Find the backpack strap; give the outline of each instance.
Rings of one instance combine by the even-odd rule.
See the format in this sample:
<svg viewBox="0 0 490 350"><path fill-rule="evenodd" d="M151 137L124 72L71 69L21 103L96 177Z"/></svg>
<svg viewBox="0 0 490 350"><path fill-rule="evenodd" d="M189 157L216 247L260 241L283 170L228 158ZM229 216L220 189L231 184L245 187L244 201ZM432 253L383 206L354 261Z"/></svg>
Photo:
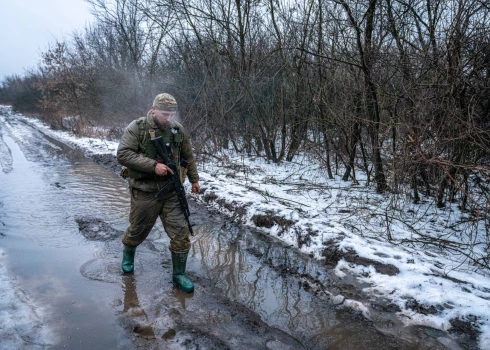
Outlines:
<svg viewBox="0 0 490 350"><path fill-rule="evenodd" d="M152 129L147 122L146 117L143 117L138 120L139 131L138 138L140 149L144 150L144 146L146 141L147 135L150 135L151 140L156 137L155 129ZM169 142L175 144L179 151L180 152L182 145L183 140L183 136L182 132L178 126L175 126L170 129L171 134L169 139L164 142Z"/></svg>
<svg viewBox="0 0 490 350"><path fill-rule="evenodd" d="M138 127L138 131L139 129L138 135L138 139L139 147L144 153L145 149L144 145L146 140L146 136L147 126L146 117L142 117L137 120Z"/></svg>

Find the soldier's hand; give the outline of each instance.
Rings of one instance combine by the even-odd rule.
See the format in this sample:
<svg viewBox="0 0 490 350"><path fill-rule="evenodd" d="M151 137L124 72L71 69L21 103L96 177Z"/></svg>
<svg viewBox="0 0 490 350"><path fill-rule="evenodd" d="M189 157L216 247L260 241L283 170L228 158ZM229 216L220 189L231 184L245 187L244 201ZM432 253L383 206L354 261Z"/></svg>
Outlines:
<svg viewBox="0 0 490 350"><path fill-rule="evenodd" d="M174 173L169 167L162 163L157 163L154 170L156 174L160 176L164 176L168 174L172 174L173 175Z"/></svg>
<svg viewBox="0 0 490 350"><path fill-rule="evenodd" d="M191 192L194 193L195 193L199 194L200 192L200 186L198 182L194 183L193 183L191 188Z"/></svg>

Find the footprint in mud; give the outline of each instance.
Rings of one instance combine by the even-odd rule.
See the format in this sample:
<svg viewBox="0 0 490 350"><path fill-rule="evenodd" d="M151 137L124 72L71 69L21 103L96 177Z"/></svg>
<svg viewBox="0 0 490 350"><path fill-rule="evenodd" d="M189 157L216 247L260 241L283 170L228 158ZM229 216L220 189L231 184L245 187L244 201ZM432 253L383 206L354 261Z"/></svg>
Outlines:
<svg viewBox="0 0 490 350"><path fill-rule="evenodd" d="M145 324L141 325L137 325L133 328L133 332L139 336L145 339L155 339L155 335L152 326L149 324Z"/></svg>
<svg viewBox="0 0 490 350"><path fill-rule="evenodd" d="M176 337L176 331L172 328L170 329L162 335L162 339L165 340L170 340Z"/></svg>

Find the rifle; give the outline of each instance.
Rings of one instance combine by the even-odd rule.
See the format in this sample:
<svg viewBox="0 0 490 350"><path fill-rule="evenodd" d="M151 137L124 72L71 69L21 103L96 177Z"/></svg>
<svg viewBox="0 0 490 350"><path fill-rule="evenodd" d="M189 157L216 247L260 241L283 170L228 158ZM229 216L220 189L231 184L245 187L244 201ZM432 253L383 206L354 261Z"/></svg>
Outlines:
<svg viewBox="0 0 490 350"><path fill-rule="evenodd" d="M190 213L186 197L184 188L180 180L179 173L176 165L174 161L169 158L167 147L163 142L163 140L161 136L150 139L157 151L158 155L165 165L173 171L173 175L168 174L172 177L170 183L163 187L154 197L160 200L168 193L175 191L179 202L184 214L184 216L187 222L190 233L192 236L194 235L191 224L189 219Z"/></svg>

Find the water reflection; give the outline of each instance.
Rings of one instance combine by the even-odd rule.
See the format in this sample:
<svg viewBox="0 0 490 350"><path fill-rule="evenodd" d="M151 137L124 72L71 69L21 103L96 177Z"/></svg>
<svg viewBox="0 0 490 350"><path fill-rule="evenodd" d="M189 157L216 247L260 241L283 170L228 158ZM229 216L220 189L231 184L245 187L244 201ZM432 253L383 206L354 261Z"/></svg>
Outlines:
<svg viewBox="0 0 490 350"><path fill-rule="evenodd" d="M201 268L203 273L230 299L237 301L259 314L262 320L270 326L283 330L295 338L308 349L427 349L444 348L438 344L434 345L433 341L426 344L414 344L403 341L398 341L383 334L360 314L355 314L347 309L338 308L329 301L329 296L322 290L340 282L338 278L328 273L323 266L295 250L274 241L269 237L255 234L245 229L231 225L225 225L208 218L205 225L200 226L191 250L193 261L201 261L200 267L193 264L192 268ZM265 344L268 349L285 348L279 340Z"/></svg>
<svg viewBox="0 0 490 350"><path fill-rule="evenodd" d="M114 348L114 344L121 344L125 341L115 321L107 316L112 310L104 301L113 295L113 287L89 282L79 274L79 267L92 257L94 246L80 235L74 216L98 212L98 208L107 209L106 203L101 200L93 200L94 197L103 198L118 186L108 186L103 190L99 189L93 194L94 186L81 175L77 175L77 168L84 168L83 172L90 172L110 179L110 172L105 172L90 160L81 157L74 163L68 161L62 155L65 151L54 143L46 139L43 134L14 119L6 118L0 127L0 136L9 158L2 162L0 201L2 207L0 212L2 232L6 235L2 240L2 246L7 253L9 273L15 276L19 289L33 302L27 306L44 317L46 326L51 328L58 341L51 348L74 347L93 348ZM114 204L111 217L126 216L124 211ZM113 176L112 183L120 185L119 181ZM12 165L4 172L3 164ZM121 191L120 201L126 197ZM36 335L34 331L30 339L35 339Z"/></svg>
<svg viewBox="0 0 490 350"><path fill-rule="evenodd" d="M132 327L132 331L139 336L146 339L155 339L155 335L152 326L144 309L140 305L136 289L136 285L134 275L125 275L123 278L123 290L124 294L123 311L134 323Z"/></svg>
<svg viewBox="0 0 490 350"><path fill-rule="evenodd" d="M183 310L187 309L186 308L186 300L193 298L194 294L194 292L190 293L184 293L174 286L173 289L173 294L175 298L176 298Z"/></svg>
<svg viewBox="0 0 490 350"><path fill-rule="evenodd" d="M265 240L258 239L243 229L230 227L216 231L216 227L208 226L203 226L199 229L201 233L192 248L192 254L197 256L195 260L201 260L203 268L216 285L222 289L225 295L231 299L238 300L259 314L263 320L272 326L276 326L294 334L303 334L307 337L313 330L324 329L331 324L331 319L335 317L328 303L313 303L311 294L306 292L298 282L288 276L304 273L315 274L314 267L292 250Z"/></svg>

